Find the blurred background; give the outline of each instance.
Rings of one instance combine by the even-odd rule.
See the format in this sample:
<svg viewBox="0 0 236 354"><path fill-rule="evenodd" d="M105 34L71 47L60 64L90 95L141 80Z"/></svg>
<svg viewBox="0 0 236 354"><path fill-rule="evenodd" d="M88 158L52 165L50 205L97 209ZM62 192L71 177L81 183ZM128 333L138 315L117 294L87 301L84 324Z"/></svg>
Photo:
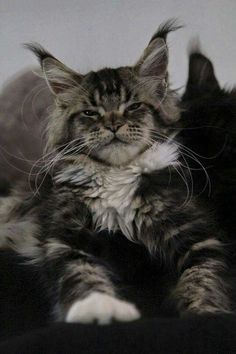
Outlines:
<svg viewBox="0 0 236 354"><path fill-rule="evenodd" d="M236 71L235 67L236 59L236 0L230 0L135 0L10 0L0 0L0 41L1 47L0 84L4 83L11 76L22 69L36 64L35 58L22 47L22 43L34 41L38 42L44 46L58 58L72 68L77 69L83 73L91 69L97 69L107 65L112 67L135 63L160 23L171 17L177 17L186 27L169 36L170 54L170 68L171 80L175 89L185 84L187 73L187 47L189 39L197 35L201 41L204 52L213 60L220 83L232 85L236 83Z"/></svg>

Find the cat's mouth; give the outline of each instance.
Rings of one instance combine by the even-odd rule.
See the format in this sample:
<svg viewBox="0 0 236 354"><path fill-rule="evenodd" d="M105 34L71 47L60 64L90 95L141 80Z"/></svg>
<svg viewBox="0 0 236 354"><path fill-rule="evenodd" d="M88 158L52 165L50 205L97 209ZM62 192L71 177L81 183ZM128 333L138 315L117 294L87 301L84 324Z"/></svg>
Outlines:
<svg viewBox="0 0 236 354"><path fill-rule="evenodd" d="M105 144L105 146L114 145L112 146L117 145L124 144L128 144L127 141L124 141L119 138L115 135L114 136L110 141Z"/></svg>
<svg viewBox="0 0 236 354"><path fill-rule="evenodd" d="M114 135L109 141L104 142L100 148L92 152L92 156L111 165L118 166L124 165L128 163L133 160L135 156L139 155L142 150L143 146L135 142L135 144L130 141L121 138Z"/></svg>
<svg viewBox="0 0 236 354"><path fill-rule="evenodd" d="M114 137L111 141L110 143L113 144L120 144L123 143L121 144L127 143L121 140L121 139L116 136L114 136Z"/></svg>

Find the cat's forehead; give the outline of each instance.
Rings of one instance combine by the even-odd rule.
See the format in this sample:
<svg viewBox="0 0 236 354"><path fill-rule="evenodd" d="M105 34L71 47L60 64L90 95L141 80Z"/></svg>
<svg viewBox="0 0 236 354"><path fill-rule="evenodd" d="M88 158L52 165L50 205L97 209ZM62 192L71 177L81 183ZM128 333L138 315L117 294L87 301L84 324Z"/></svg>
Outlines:
<svg viewBox="0 0 236 354"><path fill-rule="evenodd" d="M96 72L91 72L86 75L84 82L87 90L90 94L90 99L92 104L96 105L103 104L107 104L111 103L118 104L127 102L131 97L132 86L135 82L134 74L133 76L129 67L125 67L113 69L109 68L102 69Z"/></svg>

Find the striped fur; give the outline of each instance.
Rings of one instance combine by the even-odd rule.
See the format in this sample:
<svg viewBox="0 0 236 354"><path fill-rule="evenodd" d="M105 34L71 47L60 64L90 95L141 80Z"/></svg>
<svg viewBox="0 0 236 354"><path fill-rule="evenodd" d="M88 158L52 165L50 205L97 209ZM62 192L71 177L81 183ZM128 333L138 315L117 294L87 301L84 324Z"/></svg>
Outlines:
<svg viewBox="0 0 236 354"><path fill-rule="evenodd" d="M208 210L198 203L194 197L186 198L186 186L191 178L181 146L176 139L175 123L179 118L179 110L173 93L169 87L167 70L168 56L166 33L173 28L168 25L161 28L153 38L135 66L115 69L103 69L83 76L71 70L41 48L33 47L34 51L40 59L43 72L56 100L56 108L49 118L47 151L50 158L47 162L49 175L41 181L39 195L20 197L10 211L6 222L24 225L29 230L26 221L35 226L36 230L30 229L31 237L35 238L35 244L25 242L25 247L19 246L18 252L28 256L31 251L31 261L42 265L55 295L55 311L57 319L70 321L107 323L113 319L124 321L137 319L139 315L137 308L123 299L117 282L113 262L106 261L104 254L106 246L99 230L108 232L110 239L115 238L122 233L128 250L131 241L142 246L142 252L162 259L167 267L174 269L177 279L172 295L176 301L176 306L180 313L227 313L231 311L226 282L224 276L227 269L223 245L219 233ZM4 247L14 241L14 249L17 249L17 235L13 241L11 229L5 225ZM18 237L22 241L22 229Z"/></svg>

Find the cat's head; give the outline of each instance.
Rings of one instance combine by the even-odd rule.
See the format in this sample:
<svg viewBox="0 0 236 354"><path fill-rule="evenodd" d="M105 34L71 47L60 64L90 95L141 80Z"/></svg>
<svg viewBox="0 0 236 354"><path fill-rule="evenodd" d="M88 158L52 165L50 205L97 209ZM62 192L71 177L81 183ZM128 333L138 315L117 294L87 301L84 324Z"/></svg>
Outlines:
<svg viewBox="0 0 236 354"><path fill-rule="evenodd" d="M189 59L189 67L188 78L185 91L182 98L183 113L181 119L181 124L186 126L187 129L182 130L181 135L181 139L194 151L198 154L198 158L201 156L212 157L203 159L203 164L207 167L209 162L208 174L212 174L213 168L215 164L233 166L228 163L229 159L233 161L235 159L236 147L236 122L235 118L236 114L236 89L226 89L219 84L212 61L203 53L199 42L193 41L191 44Z"/></svg>
<svg viewBox="0 0 236 354"><path fill-rule="evenodd" d="M236 90L236 88L230 89L226 89L219 84L212 61L202 52L199 42L193 41L190 46L188 80L187 78L186 90L183 95L182 100L184 107L183 109L192 120L204 122L215 121L219 126L219 122L222 118L228 125L231 119L235 125ZM197 120L195 116L199 116Z"/></svg>
<svg viewBox="0 0 236 354"><path fill-rule="evenodd" d="M51 151L57 149L68 155L75 155L82 152L92 157L113 165L119 165L126 164L141 153L155 141L169 134L169 126L179 119L179 110L177 106L175 94L169 89L167 68L168 64L168 50L166 40L167 33L178 28L172 20L163 25L161 25L148 44L141 57L134 66L126 66L113 69L105 68L96 72L92 71L84 75L70 69L41 47L37 45L28 46L39 58L44 76L51 90L55 96L55 108L49 119L47 148Z"/></svg>

